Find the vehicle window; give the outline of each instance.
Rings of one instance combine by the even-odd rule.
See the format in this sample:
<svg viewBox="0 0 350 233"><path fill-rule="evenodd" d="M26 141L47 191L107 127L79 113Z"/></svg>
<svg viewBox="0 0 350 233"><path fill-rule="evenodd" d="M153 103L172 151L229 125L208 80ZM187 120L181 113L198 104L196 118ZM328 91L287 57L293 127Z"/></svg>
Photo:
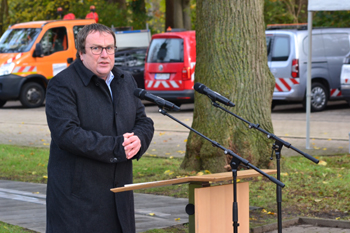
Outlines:
<svg viewBox="0 0 350 233"><path fill-rule="evenodd" d="M37 28L23 28L21 29L9 29L4 33L0 39L0 53L8 53L25 52L29 51L35 41L37 37L41 31L41 29Z"/></svg>
<svg viewBox="0 0 350 233"><path fill-rule="evenodd" d="M75 43L75 47L77 50L77 40L76 42L77 38L77 35L79 32L85 25L81 25L77 26L74 26L73 29Z"/></svg>
<svg viewBox="0 0 350 233"><path fill-rule="evenodd" d="M276 36L273 42L272 55L271 60L274 61L284 61L288 60L289 54L290 54L289 37L286 37Z"/></svg>
<svg viewBox="0 0 350 233"><path fill-rule="evenodd" d="M124 66L125 64L125 53L120 53L118 54L119 53L115 54L115 66Z"/></svg>
<svg viewBox="0 0 350 233"><path fill-rule="evenodd" d="M163 63L170 62L183 62L183 39L178 39L172 38L170 39L153 39L150 45L149 51L147 59L147 62L154 63L165 62Z"/></svg>
<svg viewBox="0 0 350 233"><path fill-rule="evenodd" d="M326 56L344 56L350 51L349 44L349 35L345 33L338 33L336 34L323 34L325 53Z"/></svg>
<svg viewBox="0 0 350 233"><path fill-rule="evenodd" d="M67 39L67 31L65 27L56 27L58 28L54 28L47 30L40 42L42 46L44 56L50 55L56 52L67 50L68 46Z"/></svg>
<svg viewBox="0 0 350 233"><path fill-rule="evenodd" d="M321 34L315 34L313 35L312 36L312 57L323 57L325 56L324 49L324 44L323 39ZM308 36L306 36L303 41L303 51L306 56L308 53Z"/></svg>
<svg viewBox="0 0 350 233"><path fill-rule="evenodd" d="M128 53L126 55L126 65L131 67L136 66L143 66L145 62L145 52L141 51L134 51L136 52Z"/></svg>
<svg viewBox="0 0 350 233"><path fill-rule="evenodd" d="M272 37L273 36L267 36L266 34L266 44L267 50L267 54L268 56L270 52L270 48Z"/></svg>

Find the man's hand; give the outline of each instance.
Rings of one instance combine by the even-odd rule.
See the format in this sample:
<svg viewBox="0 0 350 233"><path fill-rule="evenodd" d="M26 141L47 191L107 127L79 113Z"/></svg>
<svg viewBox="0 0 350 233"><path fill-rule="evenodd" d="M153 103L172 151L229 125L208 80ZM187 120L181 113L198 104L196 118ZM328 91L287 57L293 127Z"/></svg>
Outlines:
<svg viewBox="0 0 350 233"><path fill-rule="evenodd" d="M131 159L132 158L137 154L141 147L141 142L137 135L136 137L134 134L135 133L125 133L124 135L123 133L124 140L123 144L125 152L127 159Z"/></svg>

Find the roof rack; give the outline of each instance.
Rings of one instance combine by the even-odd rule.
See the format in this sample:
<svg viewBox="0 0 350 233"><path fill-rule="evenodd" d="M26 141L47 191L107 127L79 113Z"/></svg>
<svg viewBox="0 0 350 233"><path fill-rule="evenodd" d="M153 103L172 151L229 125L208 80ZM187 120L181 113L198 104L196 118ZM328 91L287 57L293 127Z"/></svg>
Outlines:
<svg viewBox="0 0 350 233"><path fill-rule="evenodd" d="M306 30L307 28L307 23L298 23L294 24L268 24L267 26L267 30L272 30L287 29L291 29Z"/></svg>

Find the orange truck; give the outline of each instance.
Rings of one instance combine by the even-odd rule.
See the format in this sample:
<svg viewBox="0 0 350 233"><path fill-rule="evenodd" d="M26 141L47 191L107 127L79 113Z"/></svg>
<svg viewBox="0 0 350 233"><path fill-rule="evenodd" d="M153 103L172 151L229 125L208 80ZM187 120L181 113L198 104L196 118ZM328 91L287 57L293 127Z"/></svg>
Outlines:
<svg viewBox="0 0 350 233"><path fill-rule="evenodd" d="M12 26L4 33L0 39L0 108L9 100L19 100L24 107L37 107L42 105L45 99L45 92L48 81L55 75L67 67L75 59L77 50L76 51L75 41L77 34L85 25L95 23L95 19L83 19L77 20L72 20L40 21L21 23Z"/></svg>

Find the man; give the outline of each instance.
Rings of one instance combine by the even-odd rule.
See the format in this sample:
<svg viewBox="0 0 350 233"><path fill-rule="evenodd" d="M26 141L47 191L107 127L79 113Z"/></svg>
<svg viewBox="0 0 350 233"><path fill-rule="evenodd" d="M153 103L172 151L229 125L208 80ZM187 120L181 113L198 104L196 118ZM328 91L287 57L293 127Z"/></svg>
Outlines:
<svg viewBox="0 0 350 233"><path fill-rule="evenodd" d="M52 137L48 167L47 202L47 232L104 232L135 232L134 205L133 192L112 193L110 189L132 183L132 159L139 159L147 149L152 139L154 130L152 120L146 117L144 106L133 94L134 90L137 86L132 76L114 67L114 57L116 41L113 31L107 27L100 24L92 24L84 27L79 33L77 39L77 58L73 64L50 80L47 90L46 111L48 124Z"/></svg>

